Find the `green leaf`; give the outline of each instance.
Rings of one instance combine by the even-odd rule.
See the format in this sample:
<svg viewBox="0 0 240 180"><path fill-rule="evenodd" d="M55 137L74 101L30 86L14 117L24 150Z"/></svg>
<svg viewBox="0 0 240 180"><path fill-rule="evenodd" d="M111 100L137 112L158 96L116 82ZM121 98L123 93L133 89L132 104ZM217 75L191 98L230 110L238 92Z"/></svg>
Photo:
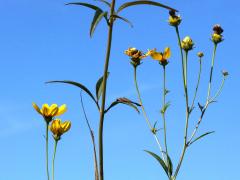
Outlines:
<svg viewBox="0 0 240 180"><path fill-rule="evenodd" d="M164 114L170 105L170 102L167 102L161 110L161 113Z"/></svg>
<svg viewBox="0 0 240 180"><path fill-rule="evenodd" d="M189 143L189 145L190 145L204 137L215 132L216 131L209 131L211 132L207 132L198 137Z"/></svg>
<svg viewBox="0 0 240 180"><path fill-rule="evenodd" d="M77 82L65 80L63 81L50 81L45 83L63 83L72 85L78 87L87 93L90 97L96 104L98 107L99 107L97 102L95 98L88 88L87 88L83 85Z"/></svg>
<svg viewBox="0 0 240 180"><path fill-rule="evenodd" d="M173 170L173 165L170 157L167 153L167 163L169 164L167 164L169 175L172 176Z"/></svg>
<svg viewBox="0 0 240 180"><path fill-rule="evenodd" d="M100 78L99 79L96 84L96 94L97 100L99 100L102 94L103 88L103 76ZM107 75L107 79L110 73L108 71Z"/></svg>
<svg viewBox="0 0 240 180"><path fill-rule="evenodd" d="M124 9L130 6L139 5L151 5L160 7L170 10L177 11L177 10L163 4L153 1L131 1L133 2L129 2L122 4L124 5L121 5L117 11L118 13Z"/></svg>
<svg viewBox="0 0 240 180"><path fill-rule="evenodd" d="M74 3L68 3L65 5L78 5L90 8L91 9L98 11L102 11L102 9L97 6L87 3L76 2Z"/></svg>
<svg viewBox="0 0 240 180"><path fill-rule="evenodd" d="M91 26L90 31L90 37L92 37L95 30L97 26L103 17L107 18L105 17L107 17L107 12L103 12L102 10L97 10L95 13ZM106 20L107 22L107 19Z"/></svg>
<svg viewBox="0 0 240 180"><path fill-rule="evenodd" d="M105 111L105 113L109 111L109 110L118 104L124 104L129 106L133 108L139 113L140 113L140 112L137 107L137 106L141 106L141 105L128 99L129 98L119 98L111 104Z"/></svg>
<svg viewBox="0 0 240 180"><path fill-rule="evenodd" d="M107 2L109 1L103 0L96 0L94 1L98 1L102 2L108 6L111 7L111 3Z"/></svg>
<svg viewBox="0 0 240 180"><path fill-rule="evenodd" d="M133 24L127 19L117 15L113 15L114 18L117 18L122 20L129 24L133 29Z"/></svg>
<svg viewBox="0 0 240 180"><path fill-rule="evenodd" d="M146 152L155 158L160 164L164 170L168 177L169 177L168 172L168 168L162 158L156 154L150 151L144 150Z"/></svg>

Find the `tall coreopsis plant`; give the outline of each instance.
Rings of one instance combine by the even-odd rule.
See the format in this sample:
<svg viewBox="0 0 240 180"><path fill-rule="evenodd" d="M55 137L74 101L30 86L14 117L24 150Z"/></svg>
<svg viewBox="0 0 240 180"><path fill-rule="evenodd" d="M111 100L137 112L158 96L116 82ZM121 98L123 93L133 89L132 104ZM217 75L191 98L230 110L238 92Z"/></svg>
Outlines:
<svg viewBox="0 0 240 180"><path fill-rule="evenodd" d="M220 25L215 25L213 28L213 32L211 38L213 45L213 52L209 77L206 102L203 104L198 102L199 111L200 115L198 121L197 119L195 127L190 134L189 121L191 113L193 112L201 78L202 66L202 59L204 55L202 52L197 53L199 60L199 70L197 78L196 87L191 101L189 95L188 70L188 54L192 51L194 47L194 43L191 37L187 36L181 41L179 30L179 26L182 20L180 16L176 15L176 11L171 10L169 13L170 15L168 20L169 24L175 28L177 36L177 40L180 51L181 57L182 67L182 75L184 95L185 107L186 116L185 117L184 140L182 151L178 162L176 168L174 168L174 165L170 157L168 143L167 133L167 129L166 112L170 105L171 104L166 102L166 97L170 91L166 87L166 71L168 63L168 59L170 58L171 54L170 48L167 46L163 52L158 52L156 49L150 50L146 53L143 52L135 48L130 48L125 51L125 54L129 56L131 60L130 62L134 68L134 81L136 90L143 114L149 128L159 148L161 155L146 150L146 152L155 158L159 163L165 172L169 180L176 180L183 162L187 149L194 143L199 140L208 135L213 133L214 131L204 133L198 136L197 135L198 130L206 111L210 104L214 103L218 97L221 93L228 73L227 71L222 71L223 78L221 84L219 88L214 95L211 95L212 89L212 84L214 65L217 47L219 43L223 42L223 30ZM152 59L157 60L163 69L163 75L162 106L161 111L163 123L162 122L163 130L163 136L159 139L159 135L156 121L153 125L150 120L144 107L143 102L139 88L137 78L137 69L142 62L145 57L150 56Z"/></svg>
<svg viewBox="0 0 240 180"><path fill-rule="evenodd" d="M104 166L103 159L104 161L103 152L104 148L103 147L103 128L105 115L109 112L110 109L119 104L124 104L134 108L134 109L138 111L137 106L141 105L126 98L119 98L111 103L107 108L106 103L107 95L106 97L107 85L107 81L109 73L108 70L110 58L112 41L113 31L114 25L117 20L122 20L126 22L131 25L131 23L125 18L120 15L121 12L131 6L142 5L150 5L155 6L176 12L177 10L163 4L153 1L145 0L147 1L141 0L133 1L122 4L119 8L115 8L116 0L109 2L105 0L98 0L102 3L107 6L108 10L103 10L103 9L95 5L87 3L80 2L68 3L65 5L73 5L86 7L92 9L95 13L91 24L90 31L90 36L92 37L97 26L101 20L105 20L108 30L108 35L106 51L106 56L103 71L103 75L96 83L96 88L95 96L88 88L82 84L77 82L69 81L52 81L48 83L64 83L76 86L86 93L93 101L97 108L99 112L99 118L98 141L98 148L96 147L94 135L93 131L87 118L85 110L83 106L83 101L81 101L88 127L90 131L91 136L94 149L95 178L95 180L104 180ZM98 155L96 154L98 149Z"/></svg>

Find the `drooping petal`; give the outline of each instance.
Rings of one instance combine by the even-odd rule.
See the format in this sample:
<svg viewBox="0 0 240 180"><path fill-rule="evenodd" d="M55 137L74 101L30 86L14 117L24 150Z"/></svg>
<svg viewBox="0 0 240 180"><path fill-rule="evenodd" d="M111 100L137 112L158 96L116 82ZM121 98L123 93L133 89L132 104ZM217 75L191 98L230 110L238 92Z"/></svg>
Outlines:
<svg viewBox="0 0 240 180"><path fill-rule="evenodd" d="M171 56L171 51L169 47L166 47L163 54L163 59L169 59Z"/></svg>
<svg viewBox="0 0 240 180"><path fill-rule="evenodd" d="M55 115L55 116L59 116L66 112L67 109L66 104L61 105L58 109L58 111Z"/></svg>
<svg viewBox="0 0 240 180"><path fill-rule="evenodd" d="M40 109L37 105L36 103L32 103L33 107L38 113L42 115L42 113Z"/></svg>
<svg viewBox="0 0 240 180"><path fill-rule="evenodd" d="M161 61L163 58L163 57L162 53L157 52L153 52L151 55L151 57L155 60Z"/></svg>

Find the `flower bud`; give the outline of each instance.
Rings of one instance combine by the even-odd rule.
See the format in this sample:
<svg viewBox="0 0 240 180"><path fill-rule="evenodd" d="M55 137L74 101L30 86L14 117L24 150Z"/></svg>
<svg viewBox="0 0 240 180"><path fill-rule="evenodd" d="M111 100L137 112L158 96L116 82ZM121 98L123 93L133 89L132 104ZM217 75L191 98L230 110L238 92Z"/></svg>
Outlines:
<svg viewBox="0 0 240 180"><path fill-rule="evenodd" d="M214 26L213 29L214 32L213 32L211 40L216 44L217 44L223 41L223 37L222 34L224 30L223 31L222 27L218 24Z"/></svg>
<svg viewBox="0 0 240 180"><path fill-rule="evenodd" d="M202 58L204 56L203 52L198 52L198 54L197 54L199 58Z"/></svg>
<svg viewBox="0 0 240 180"><path fill-rule="evenodd" d="M222 27L218 24L214 26L213 29L214 33L221 35L222 34L224 30L223 31Z"/></svg>
<svg viewBox="0 0 240 180"><path fill-rule="evenodd" d="M194 45L194 43L190 37L188 36L187 36L182 40L181 44L181 48L185 50L186 51L192 50Z"/></svg>
<svg viewBox="0 0 240 180"><path fill-rule="evenodd" d="M130 57L131 57L131 63L134 67L138 67L136 66L140 65L140 61L144 58L146 57L141 51L135 48L129 48L123 52Z"/></svg>
<svg viewBox="0 0 240 180"><path fill-rule="evenodd" d="M181 18L180 16L175 14L175 11L170 11L169 13L170 15L168 21L169 25L177 27L178 25L179 27L179 23L180 24L182 19Z"/></svg>
<svg viewBox="0 0 240 180"><path fill-rule="evenodd" d="M222 73L224 77L227 77L229 74L227 71L223 70L222 69Z"/></svg>

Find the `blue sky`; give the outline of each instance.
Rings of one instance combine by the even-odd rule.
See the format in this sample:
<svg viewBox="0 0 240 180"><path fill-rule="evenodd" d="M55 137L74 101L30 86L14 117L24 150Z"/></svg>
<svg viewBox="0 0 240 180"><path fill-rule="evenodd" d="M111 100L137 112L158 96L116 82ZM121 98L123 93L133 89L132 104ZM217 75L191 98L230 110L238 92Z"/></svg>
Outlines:
<svg viewBox="0 0 240 180"><path fill-rule="evenodd" d="M47 85L43 83L49 80L72 80L81 82L91 89L95 90L95 83L102 73L107 33L105 22L101 22L97 28L93 38L89 39L89 26L94 13L90 10L85 8L64 6L67 1L59 0L21 0L0 0L0 21L1 25L0 46L0 72L1 82L0 105L0 139L1 143L0 154L0 180L27 180L34 179L45 180L44 121L33 109L30 103L35 102L40 105L44 103L66 103L69 111L63 115L62 120L72 120L72 129L64 136L59 144L56 162L56 180L77 179L93 179L92 148L89 135L80 106L79 89L63 85ZM189 68L190 89L194 90L198 66L196 55L197 51L203 51L205 55L203 62L203 74L197 101L204 102L206 96L208 77L212 47L210 36L213 24L220 23L224 29L224 42L219 45L214 73L213 92L217 89L221 80L221 69L227 69L230 75L218 102L210 107L200 128L201 133L214 129L216 133L192 146L187 153L178 180L219 180L240 179L239 173L240 149L239 112L239 61L237 60L240 40L238 33L240 25L240 16L238 12L240 3L236 0L208 1L170 1L164 0L160 2L174 7L180 11L183 21L180 27L181 36L191 35L195 43L195 49L190 53ZM172 54L167 70L167 87L172 91L167 98L171 102L171 106L167 114L170 154L176 166L182 146L184 122L184 101L181 79L181 64L174 29L167 24L168 12L160 8L139 6L127 9L120 14L133 22L135 28L131 28L126 24L117 20L113 34L113 43L110 66L110 72L107 104L123 95L136 101L136 95L133 82L133 70L127 57L122 52L131 45L143 50L155 47L160 50L167 46L171 46ZM157 152L155 141L149 132L144 119L134 111L124 106L119 106L106 116L104 131L105 153L105 179L157 180L166 178L162 170L155 160L142 151L145 149ZM155 62L148 59L139 67L139 82L147 112L152 120L161 122L161 117L159 111L161 104L162 68ZM88 97L84 96L85 103L92 126L97 133L98 117L97 111ZM192 129L200 112L196 111L193 115L189 125ZM118 0L117 6L125 2ZM94 1L84 1L94 3Z"/></svg>

